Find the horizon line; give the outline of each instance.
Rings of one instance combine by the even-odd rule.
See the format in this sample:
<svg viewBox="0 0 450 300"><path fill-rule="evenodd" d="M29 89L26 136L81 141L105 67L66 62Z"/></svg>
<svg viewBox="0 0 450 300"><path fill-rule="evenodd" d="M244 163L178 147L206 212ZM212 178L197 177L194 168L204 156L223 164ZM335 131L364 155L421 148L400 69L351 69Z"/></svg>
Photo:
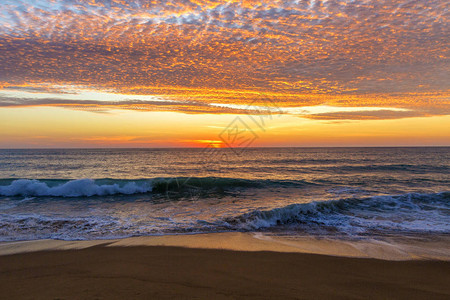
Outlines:
<svg viewBox="0 0 450 300"><path fill-rule="evenodd" d="M413 145L383 146L378 146L267 146L245 147L224 147L220 148L212 147L43 147L11 148L0 148L0 150L92 150L99 149L97 150L106 149L124 149L122 150L131 149L163 150L170 149L203 149L207 148L218 149L265 149L288 148L449 148L450 145Z"/></svg>

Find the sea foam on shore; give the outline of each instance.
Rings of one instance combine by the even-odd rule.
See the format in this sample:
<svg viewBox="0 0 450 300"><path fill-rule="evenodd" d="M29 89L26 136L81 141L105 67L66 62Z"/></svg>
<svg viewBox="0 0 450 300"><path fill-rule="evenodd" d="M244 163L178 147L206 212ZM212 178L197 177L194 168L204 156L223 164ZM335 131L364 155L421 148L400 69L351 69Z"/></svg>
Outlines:
<svg viewBox="0 0 450 300"><path fill-rule="evenodd" d="M289 237L271 236L258 233L244 233L235 232L231 233L218 233L183 235L173 235L138 237L134 237L122 239L81 241L42 240L0 243L0 255L7 255L30 252L42 251L83 249L96 246L115 247L148 246L162 246L243 251L263 251L297 253L307 253L348 257L373 258L387 260L402 260L429 259L450 261L450 254L447 249L450 241L447 237L437 237L433 240L376 241L377 240L346 241L334 239L321 239L313 237Z"/></svg>

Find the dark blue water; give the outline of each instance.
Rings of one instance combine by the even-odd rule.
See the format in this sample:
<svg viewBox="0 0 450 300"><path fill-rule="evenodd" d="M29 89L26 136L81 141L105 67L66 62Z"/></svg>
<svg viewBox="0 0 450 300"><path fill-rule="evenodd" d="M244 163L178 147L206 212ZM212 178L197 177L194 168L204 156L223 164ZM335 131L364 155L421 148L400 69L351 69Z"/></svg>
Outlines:
<svg viewBox="0 0 450 300"><path fill-rule="evenodd" d="M286 233L364 238L382 235L426 235L450 233L450 147L434 148L289 148L229 149L124 149L0 150L0 241L53 238L62 239L97 239L159 234L227 231L261 231L281 234Z"/></svg>

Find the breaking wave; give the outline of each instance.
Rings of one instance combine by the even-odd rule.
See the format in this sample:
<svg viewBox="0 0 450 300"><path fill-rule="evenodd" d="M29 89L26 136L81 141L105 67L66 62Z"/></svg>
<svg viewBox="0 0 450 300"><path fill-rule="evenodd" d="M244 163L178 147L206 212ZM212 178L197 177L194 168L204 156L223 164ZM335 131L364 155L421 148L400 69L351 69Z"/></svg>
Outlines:
<svg viewBox="0 0 450 300"><path fill-rule="evenodd" d="M20 179L12 181L9 185L0 186L0 196L31 196L35 197L44 196L77 197L103 196L108 195L123 194L127 195L139 193L144 193L152 191L152 187L151 182L145 181L138 182L132 181L124 182L102 183L101 179L98 181L90 179L81 179L62 182L59 180L49 180L45 181L28 179Z"/></svg>
<svg viewBox="0 0 450 300"><path fill-rule="evenodd" d="M37 197L47 196L62 197L84 197L114 195L128 195L146 193L162 194L167 193L183 195L183 193L195 191L200 193L207 192L220 193L237 188L254 188L270 186L301 186L314 184L305 181L261 180L251 180L235 178L203 177L178 177L174 178L161 178L130 180L116 179L84 179L70 180L48 179L44 180L28 179L4 179L0 180L0 196L14 196Z"/></svg>
<svg viewBox="0 0 450 300"><path fill-rule="evenodd" d="M307 231L339 232L349 234L360 234L378 232L396 232L400 231L411 232L450 233L450 191L430 194L411 193L400 195L394 195L378 196L360 199L355 198L296 204L264 211L257 210L235 217L228 218L223 220L228 228L247 230L258 230L266 228L273 228L279 226L290 226Z"/></svg>

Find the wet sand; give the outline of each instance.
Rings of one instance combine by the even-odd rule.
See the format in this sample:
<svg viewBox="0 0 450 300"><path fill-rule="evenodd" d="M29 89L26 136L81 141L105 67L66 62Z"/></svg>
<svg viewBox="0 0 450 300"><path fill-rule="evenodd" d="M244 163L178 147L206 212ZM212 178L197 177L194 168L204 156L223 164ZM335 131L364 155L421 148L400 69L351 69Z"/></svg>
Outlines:
<svg viewBox="0 0 450 300"><path fill-rule="evenodd" d="M409 260L414 259L443 260L450 261L450 237L443 235L425 239L408 239L384 241L376 240L354 240L330 239L302 236L288 237L270 236L259 233L224 232L226 233L216 233L180 235L146 236L109 240L68 241L58 240L45 240L10 242L0 243L0 256L5 255L41 251L82 249L102 245L109 247L154 246L167 246L193 248L245 251L262 251L319 254L335 256L367 258L374 258L386 260Z"/></svg>
<svg viewBox="0 0 450 300"><path fill-rule="evenodd" d="M112 247L97 246L85 249L75 250L33 252L0 257L0 299L115 299L186 298L217 299L256 298L278 299L285 298L312 299L450 299L450 263L442 261L388 261L372 259L335 257L330 256L294 253L264 252L254 252L151 246L129 247Z"/></svg>
<svg viewBox="0 0 450 300"><path fill-rule="evenodd" d="M6 243L0 245L0 299L140 299L163 298L232 299L238 298L271 299L293 298L300 299L450 299L450 260L385 260L360 257L359 252L349 253L344 257L303 253L313 250L340 248L328 241L305 242L303 249L242 234L224 234L135 238L113 241L93 241L79 242L45 241ZM348 251L351 245L341 245L340 251ZM236 250L223 250L229 248Z"/></svg>

